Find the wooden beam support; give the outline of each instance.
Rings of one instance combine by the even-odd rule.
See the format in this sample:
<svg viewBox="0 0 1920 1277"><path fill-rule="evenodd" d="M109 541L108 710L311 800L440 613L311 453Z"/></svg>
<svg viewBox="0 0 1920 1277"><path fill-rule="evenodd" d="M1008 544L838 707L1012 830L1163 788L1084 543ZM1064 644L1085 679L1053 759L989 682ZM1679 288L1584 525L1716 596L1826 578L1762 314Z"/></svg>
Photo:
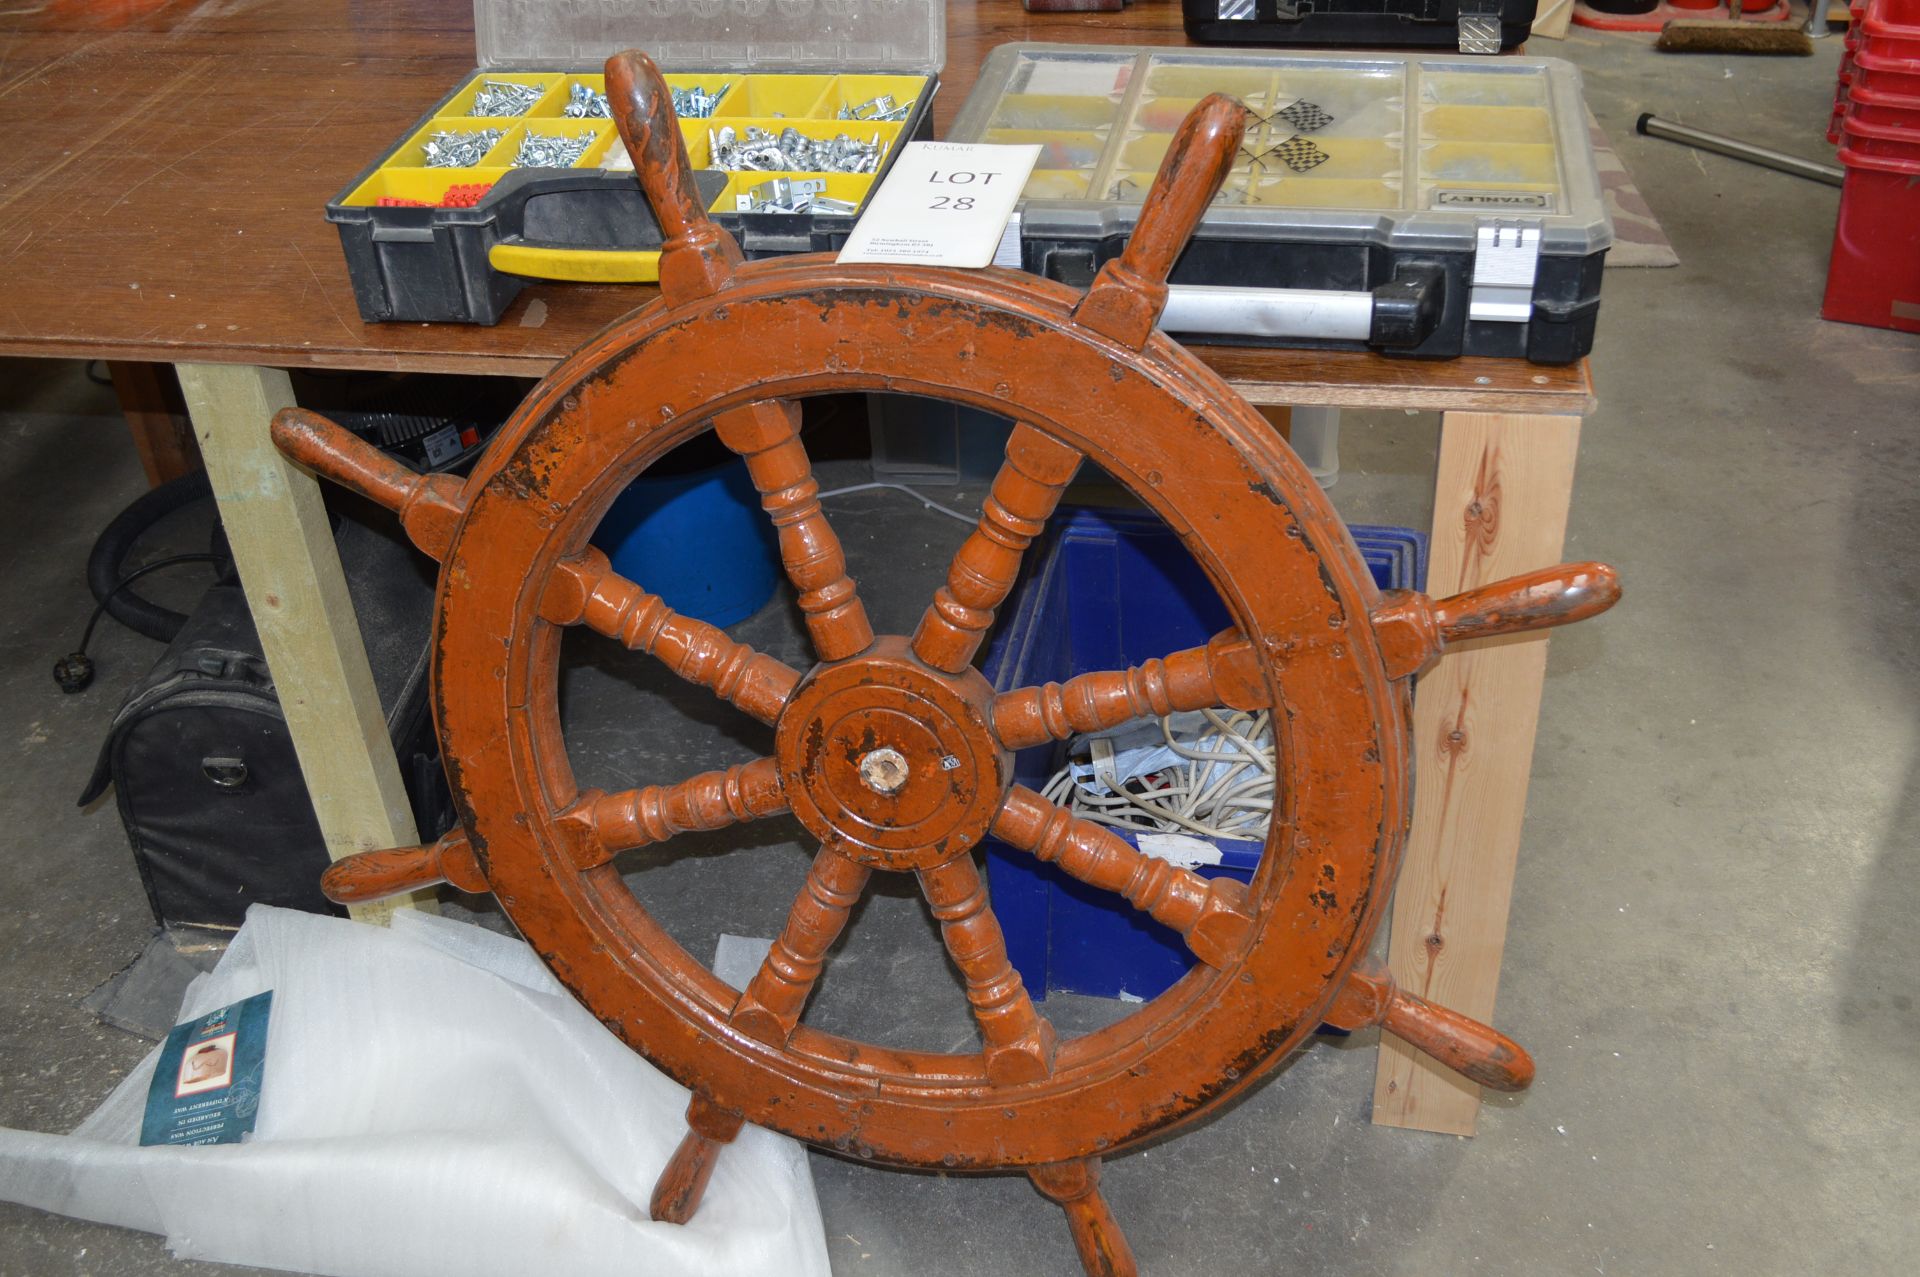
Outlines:
<svg viewBox="0 0 1920 1277"><path fill-rule="evenodd" d="M152 488L200 469L201 460L169 365L142 362L110 361L106 364L111 383Z"/></svg>
<svg viewBox="0 0 1920 1277"><path fill-rule="evenodd" d="M336 860L351 854L416 844L419 840L317 482L284 459L271 440L268 428L276 412L293 404L291 384L285 371L251 366L181 364L177 370L220 513L330 856ZM394 908L432 904L432 894L423 892L349 909L357 919L384 922Z"/></svg>
<svg viewBox="0 0 1920 1277"><path fill-rule="evenodd" d="M1418 680L1414 707L1415 817L1391 921L1389 958L1393 977L1402 989L1484 1023L1493 1016L1547 654L1547 631L1468 641L1450 649ZM1443 415L1427 592L1446 597L1561 560L1580 429L1579 416L1461 413ZM1392 1036L1383 1033L1372 1113L1375 1123L1471 1136L1476 1126L1481 1089Z"/></svg>

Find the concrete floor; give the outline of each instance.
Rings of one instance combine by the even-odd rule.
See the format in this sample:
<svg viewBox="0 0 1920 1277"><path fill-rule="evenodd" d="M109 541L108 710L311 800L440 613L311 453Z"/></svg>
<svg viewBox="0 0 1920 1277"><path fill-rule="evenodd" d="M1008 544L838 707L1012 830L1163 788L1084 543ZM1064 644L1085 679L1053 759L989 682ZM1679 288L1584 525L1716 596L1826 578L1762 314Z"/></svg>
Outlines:
<svg viewBox="0 0 1920 1277"><path fill-rule="evenodd" d="M1371 1040L1314 1045L1231 1110L1178 1139L1110 1160L1106 1189L1149 1273L1908 1273L1920 1248L1920 1138L1905 1101L1920 1085L1920 1017L1913 1000L1918 908L1920 568L1905 541L1920 529L1920 339L1818 320L1834 191L1631 134L1642 109L1818 156L1839 42L1809 60L1674 57L1576 32L1543 48L1584 67L1590 101L1684 259L1679 269L1609 271L1595 367L1602 408L1587 422L1567 554L1617 563L1629 594L1614 615L1555 637L1497 1020L1540 1058L1539 1082L1526 1096L1490 1101L1473 1141L1370 1127ZM146 1043L95 1024L77 1003L141 950L151 922L112 805L72 806L121 690L154 658L154 647L109 625L97 642L102 684L86 697L61 697L46 675L88 610L80 564L97 529L142 483L109 397L68 364L0 364L0 531L14 548L0 577L0 709L12 735L1 785L0 1124L56 1132L74 1124L145 1051ZM814 1166L836 1271L848 1274L1068 1273L1074 1264L1062 1219L1021 1181L890 1173L816 1156ZM811 1016L908 1045L950 1047L970 1029L918 903L890 888L870 899ZM622 727L623 707L664 688L640 662L577 648L566 683L572 747L583 781L660 779L752 749L758 740L682 696L652 721L678 723L666 745ZM802 848L636 861L631 882L696 952L719 931L768 936L801 873ZM907 627L962 529L889 493L836 502L837 521L882 627ZM1434 418L1349 414L1336 503L1349 520L1427 525ZM152 1237L0 1207L0 1277L200 1273ZM746 624L742 635L798 659L788 615L777 606ZM1078 1029L1113 1014L1108 1003L1056 998L1048 1013ZM757 826L694 851L785 841L789 829Z"/></svg>

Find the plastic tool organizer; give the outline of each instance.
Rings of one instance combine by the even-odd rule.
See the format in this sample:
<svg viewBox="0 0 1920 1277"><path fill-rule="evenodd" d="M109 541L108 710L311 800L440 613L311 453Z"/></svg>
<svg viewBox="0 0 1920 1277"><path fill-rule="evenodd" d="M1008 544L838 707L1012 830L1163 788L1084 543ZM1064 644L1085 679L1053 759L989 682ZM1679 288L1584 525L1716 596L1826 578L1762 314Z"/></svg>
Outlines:
<svg viewBox="0 0 1920 1277"><path fill-rule="evenodd" d="M660 236L611 120L567 114L579 94L604 92L601 64L613 51L638 46L655 57L676 89L722 90L710 116L680 121L702 196L750 258L839 248L903 140L930 135L932 100L944 54L944 8L934 0L838 0L830 12L781 4L747 14L699 0L603 0L569 3L475 0L478 69L326 206L339 230L360 312L364 320L495 323L530 279L649 283L656 276ZM750 127L829 142L839 134L881 149L877 172L723 171L716 165L709 138L728 126L743 138ZM739 208L741 195L776 177L820 186L807 193L853 205L853 212L755 212ZM519 165L527 139L568 141L577 154L568 168ZM443 134L481 135L458 167L431 164L430 143L444 154ZM910 108L900 119L866 120L840 117L883 96ZM526 110L502 115L489 82L526 86Z"/></svg>
<svg viewBox="0 0 1920 1277"><path fill-rule="evenodd" d="M1569 363L1590 351L1611 224L1601 198L1576 68L1555 59L1232 53L1028 44L996 48L950 132L950 141L1041 143L1043 152L1019 207L1022 266L1068 284L1086 285L1102 263L1119 255L1176 125L1201 97L1216 90L1237 96L1255 113L1233 171L1174 272L1164 327L1188 340L1366 349L1413 357L1522 356L1540 363Z"/></svg>

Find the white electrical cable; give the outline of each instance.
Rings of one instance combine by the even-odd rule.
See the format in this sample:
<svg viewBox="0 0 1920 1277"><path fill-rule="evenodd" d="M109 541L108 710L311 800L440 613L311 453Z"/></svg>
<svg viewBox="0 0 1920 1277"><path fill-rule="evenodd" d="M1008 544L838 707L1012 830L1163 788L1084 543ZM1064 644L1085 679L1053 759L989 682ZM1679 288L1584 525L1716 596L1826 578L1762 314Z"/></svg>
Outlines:
<svg viewBox="0 0 1920 1277"><path fill-rule="evenodd" d="M1125 780L1114 789L1070 760L1084 753L1079 739L1069 745L1069 762L1047 782L1042 795L1089 821L1115 827L1160 832L1187 832L1215 839L1259 839L1272 819L1277 774L1268 712L1203 711L1209 730L1182 740L1168 717L1159 721L1167 749L1182 760L1179 764Z"/></svg>
<svg viewBox="0 0 1920 1277"><path fill-rule="evenodd" d="M819 493L817 498L821 500L870 490L885 489L906 493L922 503L924 507L970 525L977 523L977 516L964 514L935 501L907 485L889 482L877 481L853 485Z"/></svg>

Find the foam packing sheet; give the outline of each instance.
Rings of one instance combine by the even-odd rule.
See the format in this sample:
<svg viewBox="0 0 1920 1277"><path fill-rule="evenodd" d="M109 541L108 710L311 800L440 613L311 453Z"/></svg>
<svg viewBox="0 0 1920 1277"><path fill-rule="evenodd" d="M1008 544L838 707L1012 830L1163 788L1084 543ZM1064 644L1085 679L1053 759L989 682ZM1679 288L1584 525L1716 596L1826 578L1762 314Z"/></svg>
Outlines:
<svg viewBox="0 0 1920 1277"><path fill-rule="evenodd" d="M649 1221L647 1205L654 1181L683 1134L688 1093L617 1040L555 981L523 942L449 920L402 911L389 929L255 905L219 967L190 986L180 1013L184 1020L272 988L274 995L257 1129L248 1143L207 1147L137 1147L141 1117L158 1048L69 1136L0 1130L0 1200L165 1235L176 1256L347 1277L521 1277L535 1273L620 1277L778 1273L804 1277L829 1273L820 1215L803 1146L749 1125L721 1159L695 1221L683 1227Z"/></svg>

